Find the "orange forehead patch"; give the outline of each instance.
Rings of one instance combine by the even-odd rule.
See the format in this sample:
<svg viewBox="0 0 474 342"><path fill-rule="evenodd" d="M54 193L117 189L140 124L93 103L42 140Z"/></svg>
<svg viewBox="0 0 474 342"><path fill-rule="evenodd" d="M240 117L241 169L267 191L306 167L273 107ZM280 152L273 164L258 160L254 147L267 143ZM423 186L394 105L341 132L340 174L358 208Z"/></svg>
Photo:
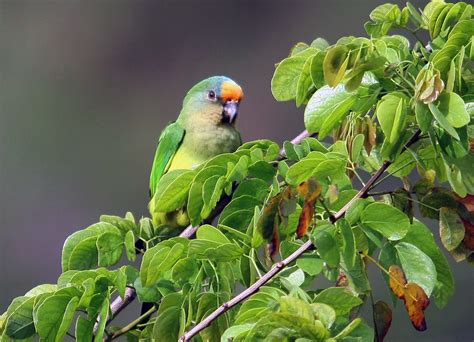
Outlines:
<svg viewBox="0 0 474 342"><path fill-rule="evenodd" d="M240 86L233 82L229 81L226 81L222 83L221 90L221 96L222 100L227 101L232 100L239 101L241 100L243 96L243 92Z"/></svg>

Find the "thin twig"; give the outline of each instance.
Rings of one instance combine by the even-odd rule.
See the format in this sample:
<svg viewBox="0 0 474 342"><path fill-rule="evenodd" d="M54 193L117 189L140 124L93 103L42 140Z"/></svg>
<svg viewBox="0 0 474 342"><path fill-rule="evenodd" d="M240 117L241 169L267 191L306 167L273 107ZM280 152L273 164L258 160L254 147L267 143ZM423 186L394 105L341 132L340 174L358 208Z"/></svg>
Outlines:
<svg viewBox="0 0 474 342"><path fill-rule="evenodd" d="M146 318L152 314L157 310L156 306L154 306L151 308L145 313L124 327L117 331L112 334L111 336L106 339L106 341L110 341L122 335L135 328L142 320Z"/></svg>
<svg viewBox="0 0 474 342"><path fill-rule="evenodd" d="M250 296L259 291L260 287L267 283L284 268L299 257L305 252L313 248L313 243L309 239L293 253L290 256L274 265L271 269L252 285L232 299L224 303L180 338L178 342L186 342L191 340L196 335L211 324L215 319ZM343 217L349 208L357 199L365 197L369 189L377 180L389 166L393 162L389 161L385 161L377 172L371 177L363 188L342 208L334 215L332 222L334 222ZM421 131L417 130L404 147L400 153L413 144L418 140Z"/></svg>
<svg viewBox="0 0 474 342"><path fill-rule="evenodd" d="M136 293L135 289L131 288L127 288L127 292L125 298L123 299L119 296L113 301L110 307L110 315L107 321L107 325L127 306L136 298ZM231 196L224 196L218 203L208 219L204 220L202 224L211 223L214 218L218 216L231 199ZM188 238L188 239L193 237L199 227L190 225L183 230L179 236L181 237ZM306 138L312 136L309 132L305 130L297 136L290 141L294 144L299 144ZM282 149L278 158L276 159L281 160L285 157L285 153L284 149Z"/></svg>

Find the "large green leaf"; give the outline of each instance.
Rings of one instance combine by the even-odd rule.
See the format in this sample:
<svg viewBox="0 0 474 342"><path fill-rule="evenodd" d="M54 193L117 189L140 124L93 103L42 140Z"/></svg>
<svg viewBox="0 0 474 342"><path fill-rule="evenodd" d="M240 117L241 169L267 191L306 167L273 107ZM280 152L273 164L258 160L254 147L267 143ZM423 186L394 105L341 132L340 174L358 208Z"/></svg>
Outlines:
<svg viewBox="0 0 474 342"><path fill-rule="evenodd" d="M323 86L314 93L308 103L305 109L304 118L305 126L308 131L312 133L319 132L324 122L330 117L339 118L345 114L349 110L348 106L353 104L352 100L345 100L355 96L346 91L343 85L339 85L334 88L327 86ZM329 127L329 123L325 125ZM344 105L340 106L342 102Z"/></svg>
<svg viewBox="0 0 474 342"><path fill-rule="evenodd" d="M317 227L312 237L312 240L316 247L318 253L325 262L331 267L337 267L340 261L339 246L337 241L335 237L335 226L329 225L321 225Z"/></svg>
<svg viewBox="0 0 474 342"><path fill-rule="evenodd" d="M33 307L35 299L36 298L32 297L21 302L8 316L5 327L5 334L10 337L14 339L24 339L34 335L36 331L35 330L33 319Z"/></svg>
<svg viewBox="0 0 474 342"><path fill-rule="evenodd" d="M462 20L457 23L454 27L449 34L448 38L442 49L436 52L434 56L432 61L436 69L440 71L444 78L449 69L451 62L460 50L461 46L468 44L474 34L474 20Z"/></svg>
<svg viewBox="0 0 474 342"><path fill-rule="evenodd" d="M93 268L97 267L98 263L98 252L96 244L98 238L99 237L95 235L87 238L78 243L74 248L71 253L69 259L68 270L84 270Z"/></svg>
<svg viewBox="0 0 474 342"><path fill-rule="evenodd" d="M351 294L347 289L339 287L330 287L322 291L315 297L314 302L326 304L330 306L335 310L337 315L344 315L350 312L352 308L363 304L363 301L357 297Z"/></svg>
<svg viewBox="0 0 474 342"><path fill-rule="evenodd" d="M158 281L163 274L171 269L182 256L185 248L182 243L175 243L171 248L167 247L164 247L156 252L151 259L148 265L148 268L143 270L145 277L142 277L142 269L141 272L142 281L145 286L149 286Z"/></svg>
<svg viewBox="0 0 474 342"><path fill-rule="evenodd" d="M465 228L461 219L458 214L456 209L442 207L439 212L440 234L441 241L445 248L449 251L451 251L458 247L464 238L465 234Z"/></svg>
<svg viewBox="0 0 474 342"><path fill-rule="evenodd" d="M308 156L301 160L291 166L287 172L286 176L286 180L288 184L295 186L306 180L312 176L318 166L323 162L327 160L327 157L323 153L319 152L311 152Z"/></svg>
<svg viewBox="0 0 474 342"><path fill-rule="evenodd" d="M455 128L459 128L464 126L468 124L470 120L470 116L467 112L465 104L461 97L457 94L452 92L443 92L438 98L436 102L431 106L436 106L436 107L450 125ZM436 120L438 118L435 116Z"/></svg>
<svg viewBox="0 0 474 342"><path fill-rule="evenodd" d="M287 101L296 98L298 82L306 61L308 57L299 55L296 55L285 59L279 63L272 78L271 85L272 94L277 101Z"/></svg>
<svg viewBox="0 0 474 342"><path fill-rule="evenodd" d="M170 342L174 342L178 340L179 336L181 312L181 307L169 307L158 315L153 328L153 339L157 341Z"/></svg>
<svg viewBox="0 0 474 342"><path fill-rule="evenodd" d="M400 242L394 246L408 282L413 282L422 287L426 294L430 296L436 284L437 276L436 268L430 257L423 252L416 246L410 243L404 242Z"/></svg>
<svg viewBox="0 0 474 342"><path fill-rule="evenodd" d="M433 292L436 301L436 305L441 308L447 304L449 299L454 294L454 280L448 263L444 255L440 250L429 228L419 221L415 220L406 236L400 241L407 242L416 246L432 260L436 268L436 283Z"/></svg>
<svg viewBox="0 0 474 342"><path fill-rule="evenodd" d="M183 170L173 170L163 176L157 186L157 190L153 198L153 208L160 212L169 212L182 207L185 203L191 183L195 175L195 171Z"/></svg>
<svg viewBox="0 0 474 342"><path fill-rule="evenodd" d="M71 306L77 305L77 298L72 298L67 295L52 295L44 300L38 308L34 317L35 326L38 333L42 340L47 341L61 341L65 333L64 326L72 321ZM72 303L70 307L69 303Z"/></svg>
<svg viewBox="0 0 474 342"><path fill-rule="evenodd" d="M98 252L98 266L110 266L116 264L120 259L122 255L123 251L124 242L122 236L118 234L110 232L102 233L96 241L96 244Z"/></svg>
<svg viewBox="0 0 474 342"><path fill-rule="evenodd" d="M409 229L410 225L409 218L400 210L387 204L376 202L365 207L361 215L361 220L363 224L380 233L389 240L400 240L405 236Z"/></svg>

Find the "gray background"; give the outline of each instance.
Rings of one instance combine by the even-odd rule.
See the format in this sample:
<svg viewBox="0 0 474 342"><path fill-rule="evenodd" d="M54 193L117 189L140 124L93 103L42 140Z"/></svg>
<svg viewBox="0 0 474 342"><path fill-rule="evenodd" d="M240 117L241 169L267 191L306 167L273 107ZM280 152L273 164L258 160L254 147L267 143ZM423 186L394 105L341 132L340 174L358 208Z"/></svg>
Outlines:
<svg viewBox="0 0 474 342"><path fill-rule="evenodd" d="M270 80L274 69L273 64L286 56L290 47L298 41L310 41L320 35L333 44L341 35L364 35L363 26L371 9L382 1L82 1L0 1L0 276L0 312L4 310L13 297L21 295L36 284L54 282L60 272L60 247L68 235L97 221L100 213L120 214L130 209L138 217L146 213L148 174L158 135L166 123L177 116L185 91L199 80L215 74L228 75L241 84L245 92L238 125L245 140L268 138L278 141L293 137L303 128L302 109L296 109L293 103L278 103L271 97ZM453 267L457 284L456 294L444 310L438 310L433 303L427 311L428 332L419 333L412 328L402 305L398 305L388 340L433 341L472 341L474 335L472 325L472 269L464 263L457 265L448 257ZM387 292L378 271L370 273L375 285L375 296L387 298ZM423 7L425 3L416 1L415 5Z"/></svg>

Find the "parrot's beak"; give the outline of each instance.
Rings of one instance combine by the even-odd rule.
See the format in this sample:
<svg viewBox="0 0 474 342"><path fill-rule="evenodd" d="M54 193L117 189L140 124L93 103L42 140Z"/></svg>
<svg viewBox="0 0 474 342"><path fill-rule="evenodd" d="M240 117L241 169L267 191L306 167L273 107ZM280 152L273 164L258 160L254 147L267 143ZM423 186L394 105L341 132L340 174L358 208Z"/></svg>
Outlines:
<svg viewBox="0 0 474 342"><path fill-rule="evenodd" d="M234 100L228 100L230 101L226 101L223 107L222 118L222 122L224 123L228 123L233 124L235 121L237 117L238 113L239 102Z"/></svg>

